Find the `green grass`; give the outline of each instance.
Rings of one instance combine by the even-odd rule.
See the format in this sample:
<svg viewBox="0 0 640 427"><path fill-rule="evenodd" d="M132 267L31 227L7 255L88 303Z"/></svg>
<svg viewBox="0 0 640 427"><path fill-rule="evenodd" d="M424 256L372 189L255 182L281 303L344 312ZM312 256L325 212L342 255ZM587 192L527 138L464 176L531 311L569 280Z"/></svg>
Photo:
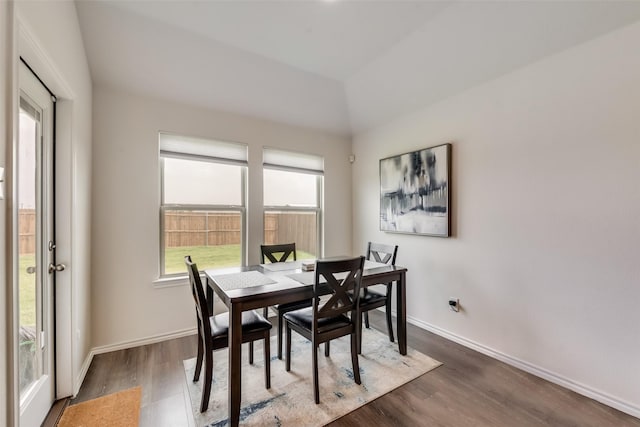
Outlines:
<svg viewBox="0 0 640 427"><path fill-rule="evenodd" d="M241 253L240 244L234 245L198 246L165 248L165 274L186 273L186 268L184 262L184 256L189 255L201 271L206 269L239 266L241 263ZM301 251L297 251L297 259L315 258L315 256L307 252Z"/></svg>
<svg viewBox="0 0 640 427"><path fill-rule="evenodd" d="M240 245L196 246L174 247L165 249L165 274L186 273L186 267L184 261L185 255L190 255L192 259L197 265L199 270L237 266L241 265L241 257Z"/></svg>
<svg viewBox="0 0 640 427"><path fill-rule="evenodd" d="M24 254L19 256L19 287L20 309L20 326L35 326L36 322L36 288L35 284L36 278L36 274L28 274L26 271L28 266L35 266L35 254Z"/></svg>

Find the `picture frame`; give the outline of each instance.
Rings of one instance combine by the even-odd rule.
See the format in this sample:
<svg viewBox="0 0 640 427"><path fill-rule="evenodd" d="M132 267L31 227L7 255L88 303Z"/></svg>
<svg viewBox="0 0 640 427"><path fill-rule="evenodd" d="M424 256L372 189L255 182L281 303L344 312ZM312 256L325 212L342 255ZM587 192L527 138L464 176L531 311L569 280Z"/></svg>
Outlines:
<svg viewBox="0 0 640 427"><path fill-rule="evenodd" d="M440 145L426 148L381 159L379 164L380 180L380 231L443 237L451 237L451 143Z"/></svg>

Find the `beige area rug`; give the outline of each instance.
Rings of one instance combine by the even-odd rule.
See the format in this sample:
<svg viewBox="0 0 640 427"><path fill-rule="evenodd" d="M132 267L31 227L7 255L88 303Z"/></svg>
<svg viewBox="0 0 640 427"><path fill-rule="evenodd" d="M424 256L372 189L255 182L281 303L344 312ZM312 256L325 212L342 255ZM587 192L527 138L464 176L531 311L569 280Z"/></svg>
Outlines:
<svg viewBox="0 0 640 427"><path fill-rule="evenodd" d="M276 358L276 337L272 337L271 380L271 390L265 389L262 343L255 345L254 365L248 365L248 345L243 346L241 426L322 426L350 412L441 365L441 363L409 347L407 356L399 355L397 343L389 342L387 335L371 329L363 329L363 354L359 357L362 385L357 385L353 380L349 337L344 337L331 342L331 353L329 358L325 358L323 345L319 350L319 370L320 404L316 405L313 396L311 343L293 332L292 336L292 360L290 373L285 371L285 362ZM199 410L204 372L197 383L192 382L195 363L195 358L184 361L186 379L196 426L220 427L228 425L227 385L228 381L228 349L214 351L214 377L209 409L201 414Z"/></svg>
<svg viewBox="0 0 640 427"><path fill-rule="evenodd" d="M137 427L139 423L141 396L141 386L129 389L77 404L68 406L64 411L57 425L59 427Z"/></svg>

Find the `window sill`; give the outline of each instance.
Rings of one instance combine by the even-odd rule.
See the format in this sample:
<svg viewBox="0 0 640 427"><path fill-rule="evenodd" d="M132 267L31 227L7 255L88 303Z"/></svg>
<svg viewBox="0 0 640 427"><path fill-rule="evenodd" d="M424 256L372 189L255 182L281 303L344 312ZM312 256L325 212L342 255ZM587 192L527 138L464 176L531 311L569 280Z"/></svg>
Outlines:
<svg viewBox="0 0 640 427"><path fill-rule="evenodd" d="M152 282L154 288L160 289L165 288L181 286L188 285L189 283L189 279L187 275L182 276L168 277L162 277L157 279Z"/></svg>

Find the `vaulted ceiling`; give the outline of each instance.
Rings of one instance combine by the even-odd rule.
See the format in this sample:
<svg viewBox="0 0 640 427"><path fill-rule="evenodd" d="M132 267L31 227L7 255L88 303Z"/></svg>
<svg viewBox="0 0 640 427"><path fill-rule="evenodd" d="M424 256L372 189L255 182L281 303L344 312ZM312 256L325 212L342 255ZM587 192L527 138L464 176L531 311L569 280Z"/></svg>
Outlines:
<svg viewBox="0 0 640 427"><path fill-rule="evenodd" d="M159 98L347 135L361 132L446 98L476 85L640 19L640 1L559 1L555 2L537 1L406 1L388 0L281 1L269 0L243 1L153 1L75 1L94 83Z"/></svg>

